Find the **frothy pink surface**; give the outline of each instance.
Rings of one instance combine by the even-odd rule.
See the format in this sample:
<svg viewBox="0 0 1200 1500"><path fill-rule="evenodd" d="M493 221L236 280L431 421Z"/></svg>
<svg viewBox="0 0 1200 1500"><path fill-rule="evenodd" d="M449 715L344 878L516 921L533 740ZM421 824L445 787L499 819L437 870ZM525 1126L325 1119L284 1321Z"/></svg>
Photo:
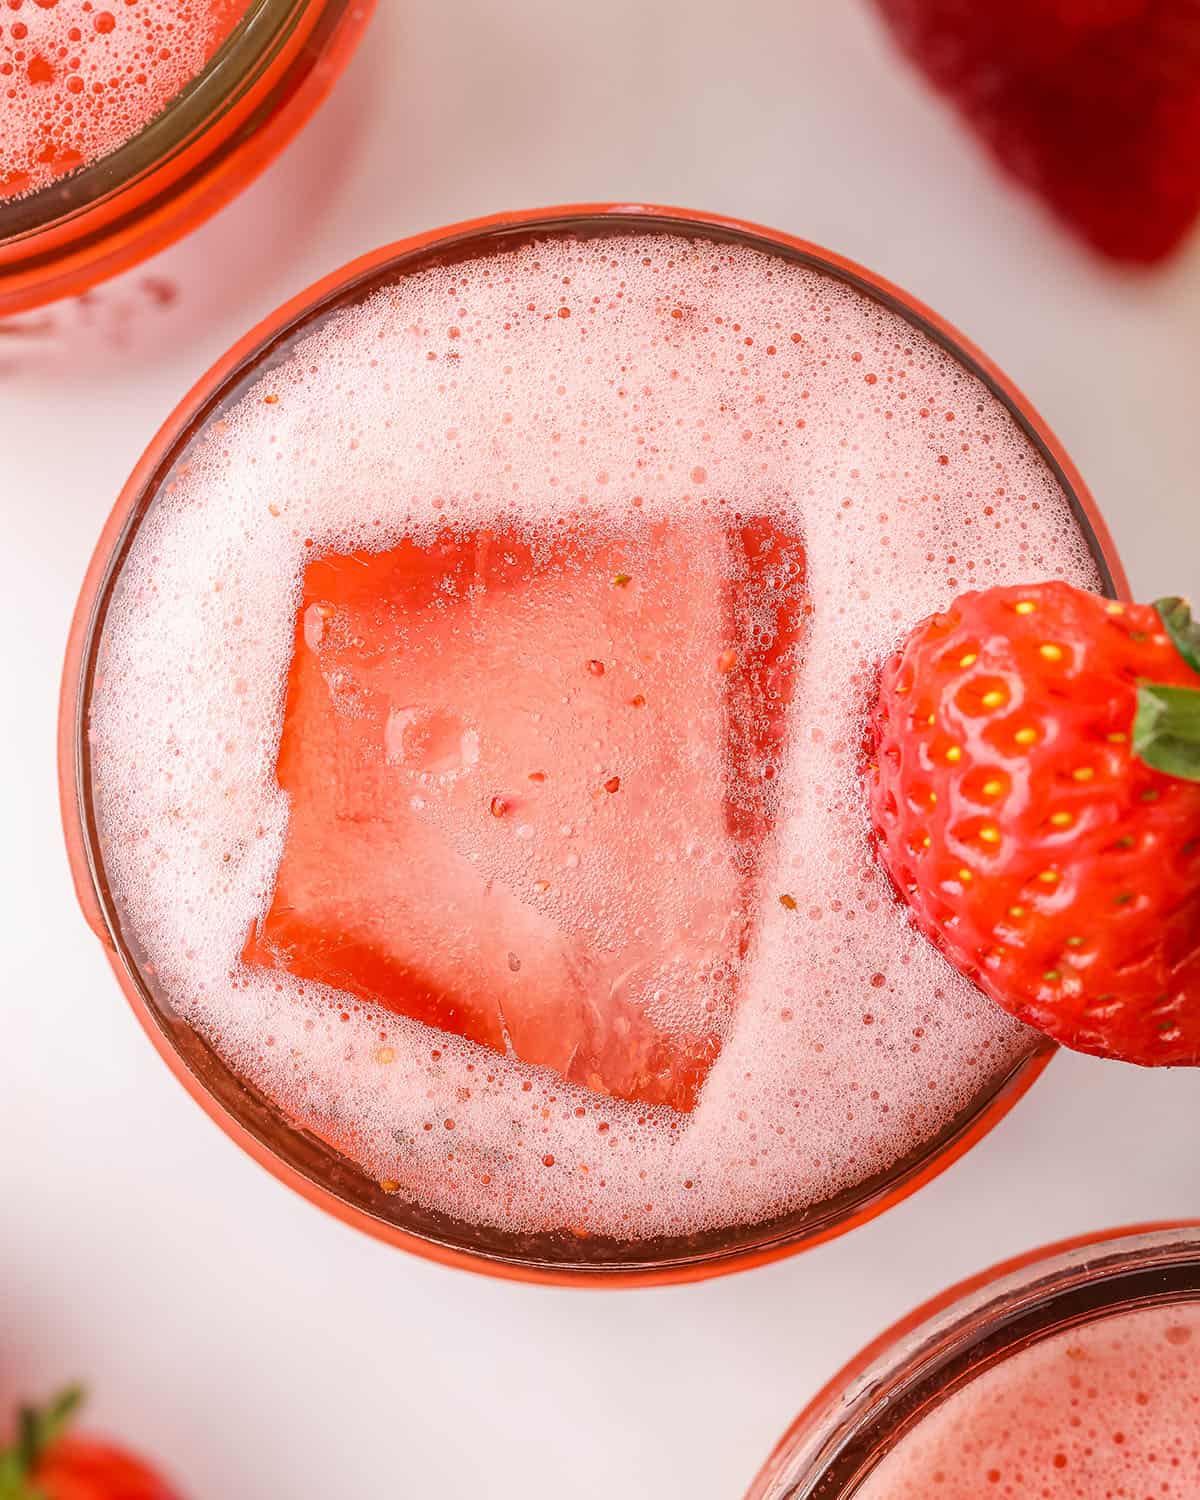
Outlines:
<svg viewBox="0 0 1200 1500"><path fill-rule="evenodd" d="M929 1147L1030 1051L1031 1040L911 930L870 850L858 761L875 665L910 625L967 587L1059 575L1095 587L1096 569L1053 474L985 386L910 325L861 293L812 269L746 248L663 235L544 241L495 258L426 269L335 315L301 342L190 448L186 462L157 497L124 563L105 629L92 705L93 789L107 872L127 930L152 965L159 990L240 1072L381 1180L424 1204L474 1221L529 1231L556 1227L633 1239L755 1222L826 1201ZM657 1024L695 1015L712 901L741 901L742 884L719 876L729 848L714 808L696 804L719 795L752 805L768 785L770 826L757 832L746 944L722 944L720 1045L692 1110L608 1097L571 1079L571 1057L551 1068L510 1056L372 1003L361 995L241 960L247 935L270 909L289 831L289 798L276 775L289 666L307 571L314 559L507 534L533 555L582 559L580 594L571 597L570 566L490 587L487 567L433 591L443 603L396 619L411 659L399 701L364 703L362 724L378 723L379 797L355 795L355 841L395 866L378 884L398 893L390 924L371 888L346 892L346 925L412 967L436 949L437 984L454 986L453 951L470 952L472 992L503 996L537 966L486 926L489 912L517 928L602 1017L614 1015L614 984ZM791 694L779 744L757 760L730 761L715 730L721 700L708 666L717 643L702 604L738 592L734 555L709 541L737 526L794 537L803 548L804 632L789 660ZM499 698L473 663L489 660L512 689L513 747L543 744L571 816L489 817L475 775L510 777ZM667 571L660 596L698 602L680 650L698 687L683 692L653 655L667 639L653 609L656 567ZM605 695L644 670L657 698L657 750L619 699L598 695L579 654L607 661ZM392 692L364 656L322 659L339 714L356 713L355 692ZM630 803L626 846L619 821L622 795L602 791L622 762L657 780L654 798ZM431 857L429 906L409 919L421 872L404 868L405 851L445 840ZM454 765L410 726L466 725ZM742 639L771 641L770 611L750 612ZM615 591L609 584L623 548L640 576ZM759 585L797 588L797 576L764 568ZM663 534L686 543L656 559L648 539ZM351 617L329 616L331 642Z"/></svg>
<svg viewBox="0 0 1200 1500"><path fill-rule="evenodd" d="M864 1500L1040 1500L1195 1500L1200 1494L1200 1303L1190 1303L1116 1315L1051 1338L1002 1362L946 1401L889 1455L857 1493Z"/></svg>
<svg viewBox="0 0 1200 1500"><path fill-rule="evenodd" d="M0 201L30 193L118 148L150 122L205 65L250 4L250 0L8 0L0 15Z"/></svg>

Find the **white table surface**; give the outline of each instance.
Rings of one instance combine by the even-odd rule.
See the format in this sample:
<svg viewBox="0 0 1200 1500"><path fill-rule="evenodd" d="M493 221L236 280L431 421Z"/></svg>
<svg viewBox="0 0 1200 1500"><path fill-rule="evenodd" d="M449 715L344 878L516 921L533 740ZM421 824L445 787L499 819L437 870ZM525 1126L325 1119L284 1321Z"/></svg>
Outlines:
<svg viewBox="0 0 1200 1500"><path fill-rule="evenodd" d="M1154 1075L1065 1055L985 1143L913 1199L849 1237L770 1267L688 1288L610 1293L528 1288L445 1270L382 1246L315 1211L244 1156L183 1093L137 1027L71 897L56 808L54 732L59 663L75 593L100 525L134 461L176 399L237 336L291 293L358 253L417 230L500 209L593 199L649 200L723 211L784 228L840 250L913 290L970 334L1026 390L1073 455L1104 507L1139 594L1200 589L1200 243L1153 277L1121 275L1093 261L1005 183L890 52L858 0L694 0L686 7L663 0L380 0L381 11L336 94L284 158L217 220L146 267L0 342L0 507L4 530L4 685L0 742L4 971L0 1052L0 1404L80 1373L94 1385L93 1420L158 1453L194 1500L396 1500L409 1497L736 1500L790 1417L847 1356L915 1302L997 1259L1057 1237L1114 1224L1200 1213L1199 1074ZM145 288L147 275L171 281L180 295L165 308Z"/></svg>

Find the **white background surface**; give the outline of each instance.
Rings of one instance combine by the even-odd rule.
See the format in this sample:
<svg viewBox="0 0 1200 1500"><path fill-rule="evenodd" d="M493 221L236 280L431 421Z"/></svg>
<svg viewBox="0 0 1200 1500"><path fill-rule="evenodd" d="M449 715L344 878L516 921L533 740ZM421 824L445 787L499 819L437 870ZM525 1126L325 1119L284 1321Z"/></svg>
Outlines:
<svg viewBox="0 0 1200 1500"><path fill-rule="evenodd" d="M98 530L130 468L173 403L235 338L287 296L355 254L420 229L500 209L591 199L644 199L742 215L826 243L905 285L965 330L1024 388L1072 453L1105 509L1139 595L1200 589L1200 244L1152 277L1121 276L1091 260L1004 182L887 48L858 0L693 0L687 7L664 0L380 0L381 12L332 100L280 162L221 217L146 268L0 342L0 494L5 556L0 764L3 971L0 992L0 1403L80 1373L94 1385L93 1420L158 1453L194 1500L392 1500L413 1496L736 1500L790 1417L847 1356L911 1305L991 1261L1061 1235L1146 1218L1200 1214L1199 1074L1156 1075L1064 1056L992 1136L917 1197L847 1238L768 1268L688 1288L612 1294L533 1289L450 1272L390 1250L322 1216L245 1158L187 1098L138 1030L71 898L55 802L54 730L59 663L76 590ZM181 295L165 309L145 290L146 275L171 278Z"/></svg>

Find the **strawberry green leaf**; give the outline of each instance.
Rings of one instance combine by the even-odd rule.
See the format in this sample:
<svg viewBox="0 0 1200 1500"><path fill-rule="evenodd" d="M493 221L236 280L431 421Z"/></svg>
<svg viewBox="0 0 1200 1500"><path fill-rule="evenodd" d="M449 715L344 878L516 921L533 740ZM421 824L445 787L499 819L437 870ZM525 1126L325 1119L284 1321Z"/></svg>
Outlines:
<svg viewBox="0 0 1200 1500"><path fill-rule="evenodd" d="M47 1452L64 1434L84 1398L83 1387L72 1386L63 1390L44 1408L22 1407L18 1415L17 1439L10 1447L0 1450L0 1500L44 1500L42 1492L37 1486L35 1478L38 1465Z"/></svg>
<svg viewBox="0 0 1200 1500"><path fill-rule="evenodd" d="M1200 621L1194 620L1188 601L1178 597L1166 597L1156 601L1154 606L1162 621L1164 628L1182 657L1193 670L1200 673Z"/></svg>
<svg viewBox="0 0 1200 1500"><path fill-rule="evenodd" d="M19 1444L0 1452L0 1500L46 1500L44 1493L35 1483L25 1466L19 1450Z"/></svg>
<svg viewBox="0 0 1200 1500"><path fill-rule="evenodd" d="M0 1453L0 1500L26 1500L27 1490L24 1482L26 1477L22 1467L17 1449L13 1447Z"/></svg>
<svg viewBox="0 0 1200 1500"><path fill-rule="evenodd" d="M1137 707L1133 728L1133 751L1146 765L1167 775L1186 780L1200 782L1200 690L1142 682L1138 684Z"/></svg>

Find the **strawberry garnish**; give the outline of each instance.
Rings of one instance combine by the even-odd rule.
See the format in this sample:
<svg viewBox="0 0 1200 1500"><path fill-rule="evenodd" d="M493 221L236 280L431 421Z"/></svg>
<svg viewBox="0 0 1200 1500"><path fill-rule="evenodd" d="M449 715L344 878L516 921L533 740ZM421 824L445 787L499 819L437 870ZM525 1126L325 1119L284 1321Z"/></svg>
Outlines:
<svg viewBox="0 0 1200 1500"><path fill-rule="evenodd" d="M179 1500L175 1492L142 1460L110 1444L68 1432L83 1399L83 1390L71 1386L43 1408L25 1407L19 1412L17 1438L9 1448L0 1450L0 1500Z"/></svg>
<svg viewBox="0 0 1200 1500"><path fill-rule="evenodd" d="M948 611L922 622L882 670L868 788L880 856L919 927L1001 1007L1070 1047L1143 1064L1200 1064L1200 630L1183 600L1165 599L1154 606L1114 603L1059 582L965 594Z"/></svg>
<svg viewBox="0 0 1200 1500"><path fill-rule="evenodd" d="M1200 10L1193 0L875 0L903 47L936 87L950 97L1002 164L1036 191L1076 232L1105 254L1121 260L1152 263L1170 252L1191 226L1200 208Z"/></svg>

